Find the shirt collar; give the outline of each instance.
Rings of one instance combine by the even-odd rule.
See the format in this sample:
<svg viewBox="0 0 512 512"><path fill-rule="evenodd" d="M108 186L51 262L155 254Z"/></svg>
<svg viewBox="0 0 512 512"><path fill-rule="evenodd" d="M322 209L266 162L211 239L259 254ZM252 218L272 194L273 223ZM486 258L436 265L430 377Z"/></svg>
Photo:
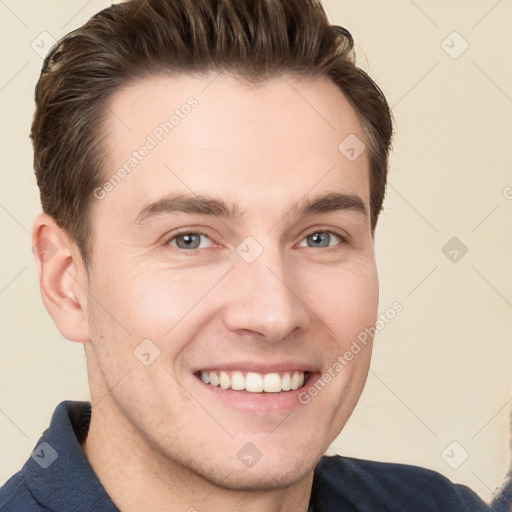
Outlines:
<svg viewBox="0 0 512 512"><path fill-rule="evenodd" d="M90 402L70 401L64 401L59 404L53 414L49 428L44 432L32 454L25 466L27 473L26 483L31 493L38 502L48 508L54 510L62 509L64 503L67 510L79 511L94 510L100 512L119 512L94 472L87 459L80 445L87 435L91 414L91 406Z"/></svg>

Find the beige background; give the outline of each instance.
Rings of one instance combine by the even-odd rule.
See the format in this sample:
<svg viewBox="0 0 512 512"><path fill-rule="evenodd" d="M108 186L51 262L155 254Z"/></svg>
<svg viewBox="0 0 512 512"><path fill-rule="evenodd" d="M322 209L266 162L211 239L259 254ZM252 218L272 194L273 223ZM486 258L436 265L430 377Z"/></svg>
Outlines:
<svg viewBox="0 0 512 512"><path fill-rule="evenodd" d="M393 107L397 128L388 192L375 243L381 279L381 311L397 300L405 309L376 338L375 351L367 386L352 418L332 447L335 452L362 458L410 463L435 469L456 482L466 483L488 501L510 465L508 420L512 402L511 351L512 273L511 269L512 145L511 1L507 0L448 1L410 0L382 1L324 0L331 21L347 27L355 37L361 65L378 81ZM32 220L40 210L28 136L33 106L33 91L43 59L37 54L50 48L50 37L57 39L110 3L102 0L0 1L2 67L0 77L2 184L0 191L1 252L0 297L2 315L0 355L0 484L21 467L48 423L55 406L64 399L88 400L88 393L83 346L62 339L41 302L29 236ZM468 248L467 254L454 263L441 250L454 235ZM461 461L466 450L470 457L456 469L450 468ZM451 446L442 458L442 451L455 440L458 444Z"/></svg>

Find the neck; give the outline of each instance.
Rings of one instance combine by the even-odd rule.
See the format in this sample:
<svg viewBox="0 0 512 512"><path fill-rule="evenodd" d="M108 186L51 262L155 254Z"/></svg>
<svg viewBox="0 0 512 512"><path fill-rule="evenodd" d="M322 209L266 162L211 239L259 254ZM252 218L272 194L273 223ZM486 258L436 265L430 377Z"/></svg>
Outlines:
<svg viewBox="0 0 512 512"><path fill-rule="evenodd" d="M141 512L149 510L156 512L175 512L179 511L198 512L204 510L211 512L237 512L242 509L248 512L293 512L308 509L314 472L309 473L306 477L290 487L270 490L247 490L243 491L221 488L158 452L143 439L117 408L110 396L106 395L102 400L94 404L88 435L82 446L84 453L104 488L118 508L124 512Z"/></svg>

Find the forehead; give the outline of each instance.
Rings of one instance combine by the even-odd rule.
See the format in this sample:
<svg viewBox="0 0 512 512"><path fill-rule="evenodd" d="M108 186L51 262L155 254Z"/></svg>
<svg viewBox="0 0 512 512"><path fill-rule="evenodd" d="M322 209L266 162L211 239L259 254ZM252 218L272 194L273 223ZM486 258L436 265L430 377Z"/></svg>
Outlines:
<svg viewBox="0 0 512 512"><path fill-rule="evenodd" d="M364 134L357 115L337 86L327 78L298 79L288 76L276 77L254 86L228 75L211 73L206 75L151 76L133 83L115 93L108 104L103 140L107 156L102 185L108 190L101 204L118 209L126 219L133 220L140 206L162 194L177 191L228 197L249 207L266 198L270 209L296 201L308 192L335 191L357 194L368 204L368 160L366 150L356 160L349 159L343 151L346 140L356 140L363 148Z"/></svg>

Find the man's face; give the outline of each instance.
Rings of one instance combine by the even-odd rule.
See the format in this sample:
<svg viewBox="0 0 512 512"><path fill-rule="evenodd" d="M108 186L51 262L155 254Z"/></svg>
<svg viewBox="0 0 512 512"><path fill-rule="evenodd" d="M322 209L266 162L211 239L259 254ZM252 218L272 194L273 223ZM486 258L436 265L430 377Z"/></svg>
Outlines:
<svg viewBox="0 0 512 512"><path fill-rule="evenodd" d="M105 182L124 166L126 171L96 193L93 209L94 243L88 305L91 342L86 345L93 406L109 388L111 398L103 398L92 412L116 418L119 435L138 438L157 464L176 463L220 486L232 488L274 488L289 485L309 473L350 416L366 380L371 350L370 342L341 370L332 367L364 329L376 322L378 286L369 218L369 183L367 150L354 160L352 152L338 149L347 136L365 138L356 114L337 87L327 79L273 79L256 88L224 75L201 77L184 76L148 78L117 92L110 101L103 142L108 149L108 165ZM331 378L306 405L298 399L330 369ZM206 197L227 203L226 215L221 215L218 205L203 201L198 210L193 202ZM344 196L306 209L305 204L329 193ZM179 209L173 207L176 194L182 196ZM303 388L287 390L302 383L303 371L307 380ZM270 391L261 393L261 381ZM228 385L250 389L223 389Z"/></svg>

